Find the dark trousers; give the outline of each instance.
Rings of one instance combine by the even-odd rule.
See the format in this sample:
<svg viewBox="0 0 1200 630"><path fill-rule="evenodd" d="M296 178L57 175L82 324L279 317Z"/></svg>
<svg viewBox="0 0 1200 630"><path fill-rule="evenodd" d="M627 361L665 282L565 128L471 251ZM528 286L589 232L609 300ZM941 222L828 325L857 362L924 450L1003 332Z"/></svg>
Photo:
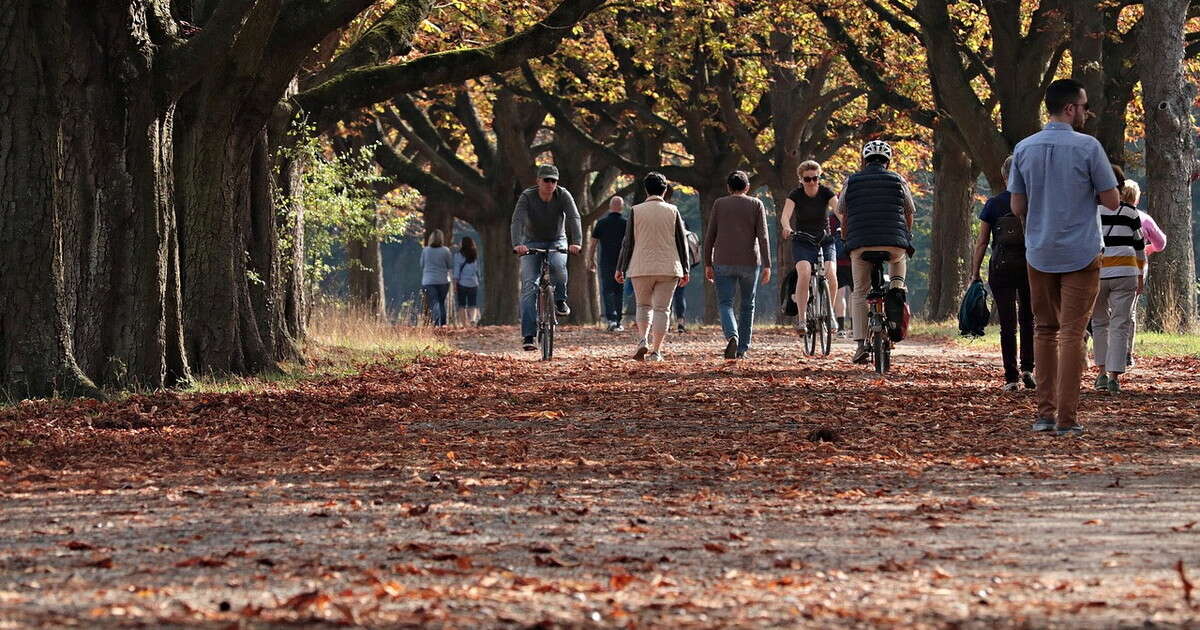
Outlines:
<svg viewBox="0 0 1200 630"><path fill-rule="evenodd" d="M624 290L624 283L619 283L614 279L615 268L599 267L600 279L601 303L606 321L613 323L621 323Z"/></svg>
<svg viewBox="0 0 1200 630"><path fill-rule="evenodd" d="M1005 382L1016 382L1020 380L1020 372L1034 371L1034 337L1033 316L1029 285L1025 284L1017 286L990 286L993 295L1000 324L1000 336L1005 378ZM1018 362L1018 331L1019 333L1019 365Z"/></svg>
<svg viewBox="0 0 1200 630"><path fill-rule="evenodd" d="M449 283L437 284L423 285L422 288L426 296L432 319L433 326L444 326L447 322L446 300L449 290Z"/></svg>
<svg viewBox="0 0 1200 630"><path fill-rule="evenodd" d="M674 290L673 305L674 313L678 323L683 325L687 308L685 292L686 287L679 286Z"/></svg>

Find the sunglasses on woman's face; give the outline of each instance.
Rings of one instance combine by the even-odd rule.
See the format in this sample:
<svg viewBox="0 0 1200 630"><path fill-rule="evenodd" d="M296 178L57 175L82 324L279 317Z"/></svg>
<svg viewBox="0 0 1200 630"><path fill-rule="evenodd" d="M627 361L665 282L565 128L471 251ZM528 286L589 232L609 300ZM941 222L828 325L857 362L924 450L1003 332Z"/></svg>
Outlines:
<svg viewBox="0 0 1200 630"><path fill-rule="evenodd" d="M813 183L818 182L821 178L820 174L817 176L805 176L802 178L804 182L809 183Z"/></svg>

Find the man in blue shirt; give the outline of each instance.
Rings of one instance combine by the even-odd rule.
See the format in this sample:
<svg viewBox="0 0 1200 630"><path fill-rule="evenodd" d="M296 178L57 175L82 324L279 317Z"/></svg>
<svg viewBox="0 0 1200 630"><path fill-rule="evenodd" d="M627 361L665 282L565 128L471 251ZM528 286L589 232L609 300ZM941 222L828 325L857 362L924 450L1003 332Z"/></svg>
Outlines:
<svg viewBox="0 0 1200 630"><path fill-rule="evenodd" d="M624 285L616 281L615 276L618 260L626 230L627 220L621 215L625 204L623 198L615 195L610 201L610 209L608 214L596 222L591 235L592 239L586 259L590 271L597 271L595 253L598 245L599 251L599 276L602 303L609 331L621 331L622 305Z"/></svg>
<svg viewBox="0 0 1200 630"><path fill-rule="evenodd" d="M1088 99L1083 84L1069 78L1051 82L1044 97L1050 121L1043 130L1021 141L1016 146L1008 182L1012 212L1025 220L1025 239L1030 291L1035 323L1035 378L1037 386L1038 416L1033 426L1035 431L1055 431L1057 435L1076 435L1084 432L1076 417L1085 352L1083 335L1099 289L1100 256L1103 246L1097 202L1113 210L1119 206L1118 185L1103 147L1095 138L1074 130L1082 128L1088 116Z"/></svg>

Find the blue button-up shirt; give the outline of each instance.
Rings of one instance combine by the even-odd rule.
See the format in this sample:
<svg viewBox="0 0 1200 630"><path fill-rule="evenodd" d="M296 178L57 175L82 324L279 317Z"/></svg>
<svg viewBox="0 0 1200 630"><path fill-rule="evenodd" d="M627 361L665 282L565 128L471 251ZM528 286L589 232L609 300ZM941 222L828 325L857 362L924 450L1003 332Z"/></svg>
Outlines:
<svg viewBox="0 0 1200 630"><path fill-rule="evenodd" d="M1067 273L1083 269L1102 253L1103 243L1096 198L1099 192L1110 190L1117 187L1116 179L1102 145L1094 137L1076 132L1066 123L1050 122L1040 131L1019 142L1015 148L1008 184L1009 192L1027 195L1028 203L1025 224L1026 260L1033 268L1046 273Z"/></svg>

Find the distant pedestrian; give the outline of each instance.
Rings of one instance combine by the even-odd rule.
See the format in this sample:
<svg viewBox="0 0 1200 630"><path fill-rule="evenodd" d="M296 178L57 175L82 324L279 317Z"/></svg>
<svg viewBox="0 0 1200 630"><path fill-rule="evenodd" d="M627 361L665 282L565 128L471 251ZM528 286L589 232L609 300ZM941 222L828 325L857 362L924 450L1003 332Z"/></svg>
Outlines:
<svg viewBox="0 0 1200 630"><path fill-rule="evenodd" d="M1140 209L1138 211L1146 244L1145 252L1147 260L1143 270L1143 286L1148 286L1150 265L1149 260L1150 256L1165 249L1167 241L1165 234L1150 214ZM1141 299L1140 295L1134 302L1134 307L1130 319L1130 331L1126 365L1127 369L1134 366L1134 360L1133 349L1137 331L1137 314ZM1127 179L1124 184L1122 195L1122 202L1137 208L1141 195L1140 187L1135 180Z"/></svg>
<svg viewBox="0 0 1200 630"><path fill-rule="evenodd" d="M980 229L973 257L973 278L980 281L982 262L990 242L991 252L988 273L988 284L993 295L1000 324L1000 336L1004 375L1003 391L1017 391L1023 383L1029 390L1037 387L1032 373L1034 368L1034 325L1026 259L1024 229L1020 218L1013 214L1010 205L1011 193L1006 190L988 200L979 215ZM1012 156L1003 162L1001 172L1007 182L1011 170Z"/></svg>
<svg viewBox="0 0 1200 630"><path fill-rule="evenodd" d="M726 359L745 358L750 347L753 327L756 291L759 283L766 284L770 279L771 268L765 206L760 200L749 195L749 177L744 171L734 171L727 177L727 187L730 194L715 201L706 230L702 249L706 279L715 283L721 324L726 341L724 355ZM740 306L736 316L733 305L735 292L740 293Z"/></svg>
<svg viewBox="0 0 1200 630"><path fill-rule="evenodd" d="M596 272L598 267L601 293L601 301L609 331L622 331L622 303L624 292L624 285L615 280L617 264L627 227L627 219L621 215L625 205L624 199L615 195L610 201L608 214L596 222L591 234L592 239L589 244L586 258L589 271ZM597 248L599 252L599 265L596 256Z"/></svg>
<svg viewBox="0 0 1200 630"><path fill-rule="evenodd" d="M680 286L676 288L672 303L672 307L677 327L677 332L682 334L687 332L686 323L687 304L686 293L686 286ZM685 236L687 240L690 264L693 269L700 264L701 259L700 252L700 243L698 235L692 231L687 229L685 220ZM672 203L675 190L674 186L669 185L664 197L665 202Z"/></svg>
<svg viewBox="0 0 1200 630"><path fill-rule="evenodd" d="M623 282L627 279L633 283L637 304L637 320L640 339L634 357L639 360L663 361L661 348L668 328L671 302L676 288L687 284L690 278L690 264L683 221L676 206L666 202L663 196L667 189L667 181L661 173L651 172L644 178L643 185L648 196L646 201L631 208L626 232L619 259L616 280Z"/></svg>
<svg viewBox="0 0 1200 630"><path fill-rule="evenodd" d="M422 287L428 304L434 326L444 326L447 320L446 301L451 281L453 265L453 255L450 249L445 246L442 230L432 230L421 253Z"/></svg>
<svg viewBox="0 0 1200 630"><path fill-rule="evenodd" d="M833 296L833 307L838 327L837 337L845 338L849 335L848 330L853 328L850 304L853 289L852 268L849 250L846 245L843 229L840 221L836 214L830 216L830 231L834 235L838 290Z"/></svg>
<svg viewBox="0 0 1200 630"><path fill-rule="evenodd" d="M1132 326L1132 317L1136 298L1144 291L1145 245L1139 213L1133 205L1123 202L1114 210L1099 205L1104 246L1101 265L1099 290L1092 317L1094 359L1099 372L1094 385L1097 390L1120 393L1119 377L1125 372ZM1125 182L1124 174L1118 166L1112 166L1117 182Z"/></svg>
<svg viewBox="0 0 1200 630"><path fill-rule="evenodd" d="M463 325L475 325L479 322L478 291L480 283L480 273L477 248L474 241L471 237L464 237L460 243L459 252L455 254L453 276L456 286L456 299L458 308L459 320Z"/></svg>
<svg viewBox="0 0 1200 630"><path fill-rule="evenodd" d="M1116 180L1103 147L1094 137L1075 131L1083 127L1088 113L1088 96L1082 84L1071 78L1053 81L1045 92L1045 103L1050 120L1041 131L1019 142L1015 149L1008 183L1013 214L1025 218L1025 239L1031 299L1035 323L1035 379L1037 384L1038 414L1032 428L1036 431L1054 431L1059 435L1077 435L1085 431L1076 419L1085 352L1083 337L1098 293L1103 242L1096 202L1114 211L1120 205Z"/></svg>

